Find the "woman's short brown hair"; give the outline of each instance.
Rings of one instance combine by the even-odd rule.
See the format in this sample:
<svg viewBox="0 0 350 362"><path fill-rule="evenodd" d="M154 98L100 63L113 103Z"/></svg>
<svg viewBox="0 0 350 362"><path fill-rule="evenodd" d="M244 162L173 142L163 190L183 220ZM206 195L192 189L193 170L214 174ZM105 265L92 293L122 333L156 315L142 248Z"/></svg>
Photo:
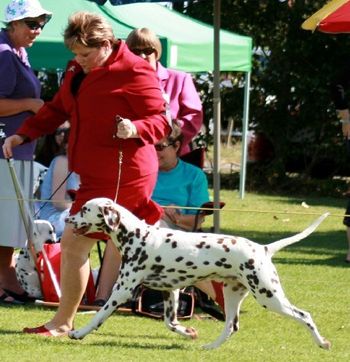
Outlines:
<svg viewBox="0 0 350 362"><path fill-rule="evenodd" d="M167 139L169 143L174 143L178 141L180 142L180 145L182 145L184 136L183 135L182 130L179 124L175 121L173 121L172 124L172 129Z"/></svg>
<svg viewBox="0 0 350 362"><path fill-rule="evenodd" d="M97 14L81 11L82 12L77 12L71 15L68 21L68 24L64 32L64 42L68 49L72 49L76 44L88 47L99 48L103 46L106 42L110 42L112 44L116 43L116 39L113 33L113 30L110 24L101 16Z"/></svg>
<svg viewBox="0 0 350 362"><path fill-rule="evenodd" d="M127 44L130 50L137 48L145 48L150 47L154 48L156 52L156 57L158 61L161 58L162 50L161 42L157 36L153 31L148 28L137 28L130 32L126 40L126 44Z"/></svg>

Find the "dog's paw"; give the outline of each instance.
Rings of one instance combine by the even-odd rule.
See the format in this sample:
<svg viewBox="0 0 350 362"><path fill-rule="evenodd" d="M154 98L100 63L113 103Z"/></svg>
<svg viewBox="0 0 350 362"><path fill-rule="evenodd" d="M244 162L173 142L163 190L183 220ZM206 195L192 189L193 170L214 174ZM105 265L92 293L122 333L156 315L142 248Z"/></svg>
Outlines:
<svg viewBox="0 0 350 362"><path fill-rule="evenodd" d="M68 337L72 339L83 339L85 336L86 335L79 332L81 331L77 330L72 330L68 332Z"/></svg>
<svg viewBox="0 0 350 362"><path fill-rule="evenodd" d="M196 339L198 338L198 334L197 330L192 327L187 327L186 330L187 337L188 336L192 339Z"/></svg>
<svg viewBox="0 0 350 362"><path fill-rule="evenodd" d="M331 348L331 342L324 338L323 339L324 341L322 345L320 346L323 348L327 350L330 350Z"/></svg>

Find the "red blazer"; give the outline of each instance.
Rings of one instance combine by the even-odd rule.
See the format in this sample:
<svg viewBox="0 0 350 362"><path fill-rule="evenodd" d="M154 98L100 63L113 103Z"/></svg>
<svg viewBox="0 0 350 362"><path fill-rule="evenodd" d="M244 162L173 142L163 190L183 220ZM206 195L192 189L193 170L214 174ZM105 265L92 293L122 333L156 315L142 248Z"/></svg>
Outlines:
<svg viewBox="0 0 350 362"><path fill-rule="evenodd" d="M76 97L71 94L71 83L74 75L82 70L77 61L71 61L67 67L64 80L62 85L52 101L45 104L36 115L31 117L17 130L17 134L23 134L32 140L44 134L51 133L67 119L71 124L68 146L69 169L79 174L82 181L87 180L100 184L116 185L118 173L118 158L119 150L123 150L123 158L121 178L121 184L158 171L158 163L156 153L153 145L168 134L170 130L165 114L164 100L156 74L146 61L130 52L124 42L120 42L103 67L96 68L89 72L82 82ZM124 140L113 138L116 128L116 115L129 119L134 122L141 138Z"/></svg>

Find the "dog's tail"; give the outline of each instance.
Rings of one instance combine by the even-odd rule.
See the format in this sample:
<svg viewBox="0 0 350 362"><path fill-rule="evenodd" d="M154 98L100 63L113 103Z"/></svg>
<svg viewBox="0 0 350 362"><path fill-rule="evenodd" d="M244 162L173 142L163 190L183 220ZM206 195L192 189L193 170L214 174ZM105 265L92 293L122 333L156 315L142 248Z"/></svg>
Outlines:
<svg viewBox="0 0 350 362"><path fill-rule="evenodd" d="M283 248L287 246L295 243L305 238L311 234L323 221L326 217L328 217L330 213L328 212L322 215L316 220L307 228L303 231L291 237L285 238L274 242L268 245L266 245L267 251L270 255L271 257L277 252Z"/></svg>

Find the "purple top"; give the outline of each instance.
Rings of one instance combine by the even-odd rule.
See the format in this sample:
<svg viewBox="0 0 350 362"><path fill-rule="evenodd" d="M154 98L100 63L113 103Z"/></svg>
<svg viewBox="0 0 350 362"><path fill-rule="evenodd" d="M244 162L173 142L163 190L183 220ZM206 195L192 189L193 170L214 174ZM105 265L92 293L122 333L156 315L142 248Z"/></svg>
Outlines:
<svg viewBox="0 0 350 362"><path fill-rule="evenodd" d="M26 50L21 47L19 56L12 45L5 29L0 30L0 98L16 99L27 98L40 98L41 85L30 66L28 59ZM5 123L5 133L7 137L13 135L22 124L24 120L34 113L27 111L9 116L0 116L0 123ZM19 160L33 160L33 155L35 147L35 142L30 142L13 149L13 158ZM0 158L4 158L1 146L0 148Z"/></svg>

